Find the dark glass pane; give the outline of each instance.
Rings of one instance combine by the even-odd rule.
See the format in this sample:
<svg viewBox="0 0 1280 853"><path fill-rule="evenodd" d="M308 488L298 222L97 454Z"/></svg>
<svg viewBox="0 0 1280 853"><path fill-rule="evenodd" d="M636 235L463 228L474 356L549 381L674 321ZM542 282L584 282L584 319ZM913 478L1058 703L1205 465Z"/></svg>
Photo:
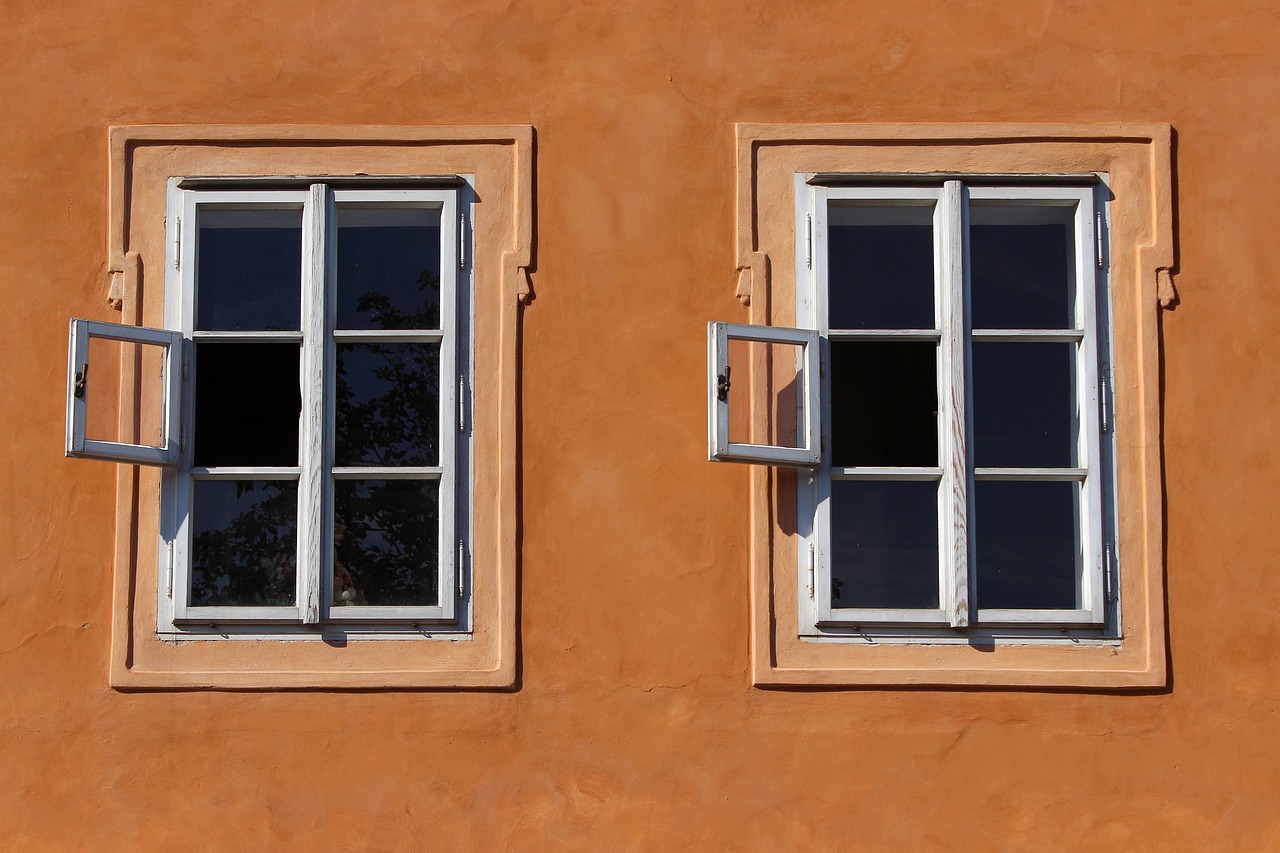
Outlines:
<svg viewBox="0 0 1280 853"><path fill-rule="evenodd" d="M429 606L439 604L438 580L439 482L434 480L335 480L335 571L333 605L408 605Z"/></svg>
<svg viewBox="0 0 1280 853"><path fill-rule="evenodd" d="M302 210L203 210L199 213L196 318L196 328L200 330L298 330L300 325L301 237Z"/></svg>
<svg viewBox="0 0 1280 853"><path fill-rule="evenodd" d="M1075 327L1073 208L1056 207L990 206L975 204L971 209L970 241L972 326L979 329L999 328L1059 329Z"/></svg>
<svg viewBox="0 0 1280 853"><path fill-rule="evenodd" d="M293 466L298 464L298 430L301 401L299 378L300 345L296 343L245 343L198 342L196 346L195 375L194 464L198 466Z"/></svg>
<svg viewBox="0 0 1280 853"><path fill-rule="evenodd" d="M972 346L975 464L979 467L1073 467L1077 462L1076 444L1077 412L1075 401L1074 368L1076 345L1068 343L975 342Z"/></svg>
<svg viewBox="0 0 1280 853"><path fill-rule="evenodd" d="M934 328L934 249L932 207L876 206L833 203L829 209L828 240L829 287L828 304L828 327L834 329L905 328Z"/></svg>
<svg viewBox="0 0 1280 853"><path fill-rule="evenodd" d="M832 464L838 466L934 466L938 465L936 346L935 342L901 341L831 341L831 368Z"/></svg>
<svg viewBox="0 0 1280 853"><path fill-rule="evenodd" d="M297 483L293 481L260 481L196 480L193 485L191 523L193 532L190 602L192 606L281 606L294 604L296 597L295 571L296 555Z"/></svg>
<svg viewBox="0 0 1280 853"><path fill-rule="evenodd" d="M440 208L393 209L338 206L336 214L337 236L337 327L343 329L434 329L440 326Z"/></svg>
<svg viewBox="0 0 1280 853"><path fill-rule="evenodd" d="M438 464L440 344L435 343L379 343L375 344L339 344L337 348L335 464L342 466L361 465L421 466Z"/></svg>
<svg viewBox="0 0 1280 853"><path fill-rule="evenodd" d="M974 526L977 573L977 601L980 608L1015 609L1074 609L1079 606L1078 583L1081 561L1078 539L1079 485L1070 482L978 481L970 519Z"/></svg>
<svg viewBox="0 0 1280 853"><path fill-rule="evenodd" d="M846 481L836 480L831 482L832 607L938 609L939 605L937 481Z"/></svg>

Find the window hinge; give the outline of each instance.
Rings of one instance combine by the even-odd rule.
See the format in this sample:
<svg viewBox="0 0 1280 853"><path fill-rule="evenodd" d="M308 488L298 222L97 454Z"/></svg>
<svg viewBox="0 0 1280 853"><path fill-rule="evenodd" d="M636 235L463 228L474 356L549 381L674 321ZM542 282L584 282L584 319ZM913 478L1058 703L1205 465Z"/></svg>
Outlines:
<svg viewBox="0 0 1280 853"><path fill-rule="evenodd" d="M459 269L465 269L466 263L466 215L464 213L460 215L459 238Z"/></svg>
<svg viewBox="0 0 1280 853"><path fill-rule="evenodd" d="M464 582L465 574L464 570L465 556L465 544L463 540L459 538L458 543L458 555L456 567L458 595L460 599L464 594Z"/></svg>
<svg viewBox="0 0 1280 853"><path fill-rule="evenodd" d="M1103 238L1102 227L1103 223L1101 210L1095 213L1095 233L1096 263L1098 268L1102 268L1104 260L1103 257Z"/></svg>
<svg viewBox="0 0 1280 853"><path fill-rule="evenodd" d="M181 255L181 245L182 223L180 217L175 217L174 244L174 269L180 269Z"/></svg>
<svg viewBox="0 0 1280 853"><path fill-rule="evenodd" d="M1107 377L1104 373L1100 379L1101 430L1105 433L1110 432L1109 392L1109 385Z"/></svg>
<svg viewBox="0 0 1280 853"><path fill-rule="evenodd" d="M806 214L806 229L805 240L806 268L812 269L813 230L812 223L812 218L810 214Z"/></svg>
<svg viewBox="0 0 1280 853"><path fill-rule="evenodd" d="M459 431L464 432L466 428L465 383L464 378L460 376L458 383L458 425Z"/></svg>
<svg viewBox="0 0 1280 853"><path fill-rule="evenodd" d="M808 594L811 600L815 599L815 568L816 556L814 547L811 543L808 550L809 551L808 572Z"/></svg>
<svg viewBox="0 0 1280 853"><path fill-rule="evenodd" d="M166 567L166 591L167 597L171 599L173 595L174 571L175 553L174 543L170 540L167 544Z"/></svg>
<svg viewBox="0 0 1280 853"><path fill-rule="evenodd" d="M1115 598L1114 587L1114 561L1112 549L1110 543L1104 545L1104 576L1105 598L1108 603L1114 602Z"/></svg>
<svg viewBox="0 0 1280 853"><path fill-rule="evenodd" d="M188 362L189 358L188 353L188 348L182 345L181 350L181 379L185 381L188 377Z"/></svg>

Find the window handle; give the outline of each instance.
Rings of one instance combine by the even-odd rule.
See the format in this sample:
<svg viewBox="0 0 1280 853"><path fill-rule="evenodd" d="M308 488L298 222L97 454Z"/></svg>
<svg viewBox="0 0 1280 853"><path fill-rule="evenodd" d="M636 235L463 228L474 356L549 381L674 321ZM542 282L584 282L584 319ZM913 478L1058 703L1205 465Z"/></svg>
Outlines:
<svg viewBox="0 0 1280 853"><path fill-rule="evenodd" d="M717 398L721 403L726 401L731 384L730 379L731 367L726 365L724 373L717 376Z"/></svg>
<svg viewBox="0 0 1280 853"><path fill-rule="evenodd" d="M83 398L85 394L87 378L88 364L84 362L74 376L74 397L78 399Z"/></svg>

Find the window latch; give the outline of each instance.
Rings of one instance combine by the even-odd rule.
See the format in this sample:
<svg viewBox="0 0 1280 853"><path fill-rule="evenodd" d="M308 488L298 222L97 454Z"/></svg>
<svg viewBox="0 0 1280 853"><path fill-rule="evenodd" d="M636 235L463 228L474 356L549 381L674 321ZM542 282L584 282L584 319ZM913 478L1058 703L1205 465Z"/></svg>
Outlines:
<svg viewBox="0 0 1280 853"><path fill-rule="evenodd" d="M716 389L717 399L721 402L726 402L731 385L730 379L731 367L726 365L724 373L717 376L717 385Z"/></svg>
<svg viewBox="0 0 1280 853"><path fill-rule="evenodd" d="M81 399L85 396L87 378L88 364L85 362L75 374L74 379L74 398Z"/></svg>

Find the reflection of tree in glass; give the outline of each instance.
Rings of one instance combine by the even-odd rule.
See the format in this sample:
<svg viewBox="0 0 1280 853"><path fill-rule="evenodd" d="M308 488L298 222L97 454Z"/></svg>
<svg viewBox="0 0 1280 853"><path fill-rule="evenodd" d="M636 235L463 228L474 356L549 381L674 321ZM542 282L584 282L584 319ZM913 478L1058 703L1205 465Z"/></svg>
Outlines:
<svg viewBox="0 0 1280 853"><path fill-rule="evenodd" d="M427 605L438 603L438 482L433 480L336 480L335 485L335 553L334 604ZM376 343L339 346L336 377L336 463L388 466L438 465L439 395L439 345L432 343ZM370 290L357 299L357 310L368 315L374 328L393 329L438 328L439 277L423 270L416 281L423 296L420 310L405 311L394 305L385 293Z"/></svg>
<svg viewBox="0 0 1280 853"><path fill-rule="evenodd" d="M242 606L289 605L295 601L295 566L297 499L294 483L235 481L235 514L226 525L197 531L193 539L191 594L191 606ZM201 515L198 484L195 517L197 525ZM209 494L212 504L217 498Z"/></svg>

